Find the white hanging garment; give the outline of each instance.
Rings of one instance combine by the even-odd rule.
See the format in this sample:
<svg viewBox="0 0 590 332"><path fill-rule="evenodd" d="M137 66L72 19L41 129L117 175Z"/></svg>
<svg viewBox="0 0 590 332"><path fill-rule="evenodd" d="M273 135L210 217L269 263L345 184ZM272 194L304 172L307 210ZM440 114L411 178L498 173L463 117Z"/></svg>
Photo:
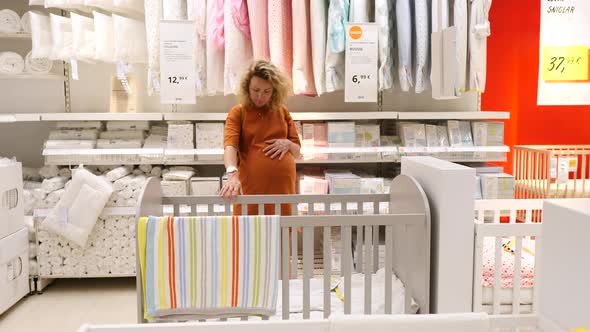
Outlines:
<svg viewBox="0 0 590 332"><path fill-rule="evenodd" d="M412 17L411 13L410 0L397 0L396 5L396 13L398 45L398 52L399 66L398 70L401 90L405 92L409 90L413 85L412 68Z"/></svg>
<svg viewBox="0 0 590 332"><path fill-rule="evenodd" d="M415 93L421 93L430 87L430 79L429 75L430 69L430 19L429 0L415 0L415 18L416 40L416 61L415 59L416 68Z"/></svg>
<svg viewBox="0 0 590 332"><path fill-rule="evenodd" d="M72 26L72 35L73 59L88 62L93 62L96 50L96 40L94 24L94 19L77 14L72 12L70 15Z"/></svg>
<svg viewBox="0 0 590 332"><path fill-rule="evenodd" d="M147 63L147 56L146 31L144 22L113 14L115 49L115 61L131 64L140 63Z"/></svg>
<svg viewBox="0 0 590 332"><path fill-rule="evenodd" d="M114 63L114 25L113 20L111 15L105 15L95 11L93 12L94 18L94 26L95 30L96 46L95 59L99 61L110 63Z"/></svg>
<svg viewBox="0 0 590 332"><path fill-rule="evenodd" d="M235 94L238 92L241 77L245 69L249 66L252 59L252 47L251 40L241 31L237 27L234 22L234 14L232 11L232 1L226 0L224 4L224 22L225 44L224 84L224 95Z"/></svg>
<svg viewBox="0 0 590 332"><path fill-rule="evenodd" d="M207 7L206 0L187 0L187 15L189 20L195 20L195 67L196 71L195 80L197 96L204 96L206 93L206 76L207 72L206 63L206 21Z"/></svg>
<svg viewBox="0 0 590 332"><path fill-rule="evenodd" d="M363 23L370 22L371 12L371 1L367 0L350 0L350 8L349 21L353 23Z"/></svg>
<svg viewBox="0 0 590 332"><path fill-rule="evenodd" d="M31 26L32 50L32 54L33 58L49 58L51 54L52 50L52 42L51 25L50 21L49 16L44 15L39 13L35 11L30 12Z"/></svg>
<svg viewBox="0 0 590 332"><path fill-rule="evenodd" d="M144 4L145 14L145 24L147 40L148 64L148 96L159 90L160 55L160 32L159 23L162 18L163 13L162 0L145 0Z"/></svg>
<svg viewBox="0 0 590 332"><path fill-rule="evenodd" d="M455 47L456 51L455 57L457 65L454 77L455 78L455 82L454 86L455 96L461 96L466 89L467 65L467 14L467 0L455 0L453 10L453 24L456 29Z"/></svg>
<svg viewBox="0 0 590 332"><path fill-rule="evenodd" d="M187 0L161 0L163 4L163 18L166 20L187 20Z"/></svg>
<svg viewBox="0 0 590 332"><path fill-rule="evenodd" d="M486 76L486 72L487 38L490 34L489 12L492 0L471 0L470 26L469 29L469 46L470 58L469 71L469 90L480 92L485 92Z"/></svg>
<svg viewBox="0 0 590 332"><path fill-rule="evenodd" d="M391 35L393 32L393 4L391 0L376 0L375 5L375 20L379 28L379 91L381 91L393 88L393 73L392 44Z"/></svg>
<svg viewBox="0 0 590 332"><path fill-rule="evenodd" d="M139 14L143 14L144 12L144 1L142 0L114 0L114 5L119 11L136 14L135 13Z"/></svg>
<svg viewBox="0 0 590 332"><path fill-rule="evenodd" d="M70 61L72 58L72 32L71 19L61 16L53 14L50 14L50 19L52 36L53 44L50 60L57 60Z"/></svg>
<svg viewBox="0 0 590 332"><path fill-rule="evenodd" d="M448 27L449 27L449 5L448 0L432 0L432 6L431 10L432 18L432 32L439 32Z"/></svg>
<svg viewBox="0 0 590 332"><path fill-rule="evenodd" d="M326 37L327 33L327 24L328 0L312 0L310 3L310 16L311 30L312 56L314 80L317 94L319 96L326 91L325 69L326 53L326 45L327 41Z"/></svg>
<svg viewBox="0 0 590 332"><path fill-rule="evenodd" d="M216 5L217 0L207 2L207 36L206 40L207 64L207 95L214 95L218 93L223 93L224 89L224 49L218 47L213 37L213 33L215 17L217 12Z"/></svg>
<svg viewBox="0 0 590 332"><path fill-rule="evenodd" d="M345 24L349 15L349 4L348 0L330 0L328 11L327 45L326 54L326 92L331 92L344 89L345 72L345 35L346 33Z"/></svg>

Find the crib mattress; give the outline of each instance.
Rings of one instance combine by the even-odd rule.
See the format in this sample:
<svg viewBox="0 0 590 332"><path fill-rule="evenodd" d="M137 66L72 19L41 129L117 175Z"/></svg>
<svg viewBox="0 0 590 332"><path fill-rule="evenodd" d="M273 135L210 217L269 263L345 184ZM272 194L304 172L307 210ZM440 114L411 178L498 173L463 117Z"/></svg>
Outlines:
<svg viewBox="0 0 590 332"><path fill-rule="evenodd" d="M324 281L323 278L312 278L310 281L310 317L313 318L323 319L324 297L323 285ZM303 306L303 280L299 279L290 280L289 307L290 319L302 318ZM353 274L351 278L351 295L352 299L351 306L351 314L364 314L364 274ZM372 314L384 314L384 289L383 276L378 273L372 276ZM393 274L392 301L392 314L404 314L405 292L403 284ZM340 314L344 313L344 302L340 299L344 292L342 280L332 280L331 287L332 291L330 292L331 306L331 313L336 314ZM282 319L282 292L280 288L277 303L276 315L270 319ZM418 312L418 305L412 300L412 313Z"/></svg>
<svg viewBox="0 0 590 332"><path fill-rule="evenodd" d="M527 287L520 289L520 304L533 304L533 288ZM513 288L501 288L500 293L500 304L512 304L513 295L514 291ZM493 287L483 287L482 300L482 304L487 305L493 304Z"/></svg>
<svg viewBox="0 0 590 332"><path fill-rule="evenodd" d="M590 179L580 180L582 179L571 179L566 182L562 184L552 183L548 186L551 193L557 193L563 195L568 194L564 197L574 197L574 193L576 193L575 197L586 196L590 196ZM536 192L540 190L544 190L545 183L542 181L535 182L530 180L516 180L516 188L523 189L527 191Z"/></svg>

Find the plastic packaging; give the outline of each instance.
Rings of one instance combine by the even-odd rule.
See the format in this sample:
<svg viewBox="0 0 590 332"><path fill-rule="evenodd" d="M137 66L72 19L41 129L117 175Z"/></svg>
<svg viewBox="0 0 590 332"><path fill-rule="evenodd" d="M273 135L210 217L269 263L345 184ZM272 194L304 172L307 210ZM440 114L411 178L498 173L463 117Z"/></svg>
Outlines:
<svg viewBox="0 0 590 332"><path fill-rule="evenodd" d="M52 38L51 25L49 16L44 15L34 11L29 12L31 24L32 46L32 58L50 58L52 51Z"/></svg>
<svg viewBox="0 0 590 332"><path fill-rule="evenodd" d="M94 22L92 18L87 17L73 13L71 13L72 33L72 46L73 58L80 61L93 62L96 50L96 43L94 27Z"/></svg>
<svg viewBox="0 0 590 332"><path fill-rule="evenodd" d="M71 19L50 13L51 30L53 45L50 57L51 60L57 60L70 61L73 55L72 48L72 43L73 41Z"/></svg>
<svg viewBox="0 0 590 332"><path fill-rule="evenodd" d="M114 27L113 18L110 16L102 14L98 12L93 12L94 18L94 28L96 45L94 58L98 61L113 63L115 60L114 35Z"/></svg>
<svg viewBox="0 0 590 332"><path fill-rule="evenodd" d="M147 55L146 32L144 23L140 21L124 17L117 15L113 15L115 39L115 59L117 62L130 63L147 63Z"/></svg>

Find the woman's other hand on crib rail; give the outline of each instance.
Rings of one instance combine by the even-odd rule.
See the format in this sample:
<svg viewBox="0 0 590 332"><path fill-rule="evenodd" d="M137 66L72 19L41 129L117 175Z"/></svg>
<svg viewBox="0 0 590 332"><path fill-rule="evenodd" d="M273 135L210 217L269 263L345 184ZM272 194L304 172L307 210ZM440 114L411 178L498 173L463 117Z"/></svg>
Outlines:
<svg viewBox="0 0 590 332"><path fill-rule="evenodd" d="M228 199L233 199L242 194L242 188L241 183L238 176L238 172L228 173L228 179L222 188L220 192L220 196L222 196Z"/></svg>

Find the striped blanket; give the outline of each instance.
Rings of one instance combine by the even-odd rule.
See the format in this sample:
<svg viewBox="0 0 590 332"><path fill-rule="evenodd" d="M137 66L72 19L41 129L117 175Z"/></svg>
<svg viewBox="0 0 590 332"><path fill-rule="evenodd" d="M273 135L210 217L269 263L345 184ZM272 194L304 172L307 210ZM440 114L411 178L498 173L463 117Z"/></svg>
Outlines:
<svg viewBox="0 0 590 332"><path fill-rule="evenodd" d="M204 217L158 217L140 218L138 226L138 241L144 297L144 316L149 320L173 318L178 320L218 318L257 315L270 316L275 314L278 288L280 245L280 224L278 216L245 216L223 217L208 216Z"/></svg>

